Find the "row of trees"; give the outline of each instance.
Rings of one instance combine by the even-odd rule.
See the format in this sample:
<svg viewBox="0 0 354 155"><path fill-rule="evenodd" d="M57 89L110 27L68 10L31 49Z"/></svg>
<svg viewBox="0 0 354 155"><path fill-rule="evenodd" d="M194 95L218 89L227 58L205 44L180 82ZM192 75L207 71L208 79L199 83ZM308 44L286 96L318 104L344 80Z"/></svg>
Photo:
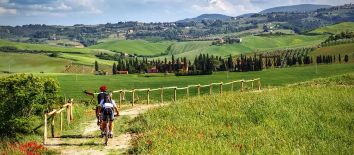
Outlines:
<svg viewBox="0 0 354 155"><path fill-rule="evenodd" d="M326 64L332 63L336 63L336 61L340 63L342 62L342 59L340 53L337 58L337 60L335 55L322 55L316 56L316 63L319 64L325 63ZM349 59L349 57L350 56L346 55L344 57L344 62L347 63L348 63Z"/></svg>
<svg viewBox="0 0 354 155"><path fill-rule="evenodd" d="M130 73L143 73L148 72L153 69L163 73L167 72L172 73L176 73L176 75L190 75L211 74L216 71L233 71L238 72L259 71L265 68L279 68L291 66L318 63L318 64L327 63L341 62L341 55L338 55L336 61L336 56L332 55L325 56L321 55L316 57L316 61L308 54L316 49L314 48L300 48L296 49L279 50L274 52L266 52L256 53L252 56L241 55L237 57L229 56L225 59L220 56L216 56L207 54L201 54L195 57L193 62L185 57L181 58L175 58L173 54L170 60L164 59L165 60L156 59L149 60L146 58L141 59L135 58L131 58L119 59L112 67L113 74L115 74L119 71L127 71ZM349 56L345 54L344 61L349 62Z"/></svg>

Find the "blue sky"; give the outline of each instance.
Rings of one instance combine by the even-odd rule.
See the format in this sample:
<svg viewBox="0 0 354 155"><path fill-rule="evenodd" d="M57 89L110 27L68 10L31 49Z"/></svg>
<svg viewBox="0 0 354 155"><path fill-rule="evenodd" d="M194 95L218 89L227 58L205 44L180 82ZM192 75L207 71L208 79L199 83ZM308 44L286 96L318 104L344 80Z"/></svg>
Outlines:
<svg viewBox="0 0 354 155"><path fill-rule="evenodd" d="M94 24L115 23L119 21L163 22L169 22L197 16L206 13L218 13L233 16L249 13L258 12L265 9L278 6L301 4L319 4L340 5L354 2L354 0L0 0L0 25L12 25L35 24L62 25L85 24Z"/></svg>

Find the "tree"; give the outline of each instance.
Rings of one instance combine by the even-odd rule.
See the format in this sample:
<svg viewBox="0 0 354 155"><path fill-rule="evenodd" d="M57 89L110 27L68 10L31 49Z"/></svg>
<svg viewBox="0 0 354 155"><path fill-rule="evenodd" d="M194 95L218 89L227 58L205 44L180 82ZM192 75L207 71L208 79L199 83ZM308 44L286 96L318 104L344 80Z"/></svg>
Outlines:
<svg viewBox="0 0 354 155"><path fill-rule="evenodd" d="M117 68L116 63L114 63L112 69L112 74L116 74L117 72Z"/></svg>
<svg viewBox="0 0 354 155"><path fill-rule="evenodd" d="M345 63L348 63L349 59L349 56L347 55L346 54L344 59Z"/></svg>
<svg viewBox="0 0 354 155"><path fill-rule="evenodd" d="M172 57L172 70L175 71L176 70L175 67L175 59L173 54Z"/></svg>
<svg viewBox="0 0 354 155"><path fill-rule="evenodd" d="M97 61L95 61L95 71L99 71L99 66Z"/></svg>
<svg viewBox="0 0 354 155"><path fill-rule="evenodd" d="M38 76L29 75L21 74L12 75L0 78L0 123L1 121L0 130L0 137L13 137L24 134L30 134L34 132L33 129L42 123L38 121L42 119L43 113L51 111L55 107L59 107L58 103L60 103L58 94L59 88L58 82L54 79Z"/></svg>
<svg viewBox="0 0 354 155"><path fill-rule="evenodd" d="M340 64L341 62L341 55L339 53L338 60Z"/></svg>

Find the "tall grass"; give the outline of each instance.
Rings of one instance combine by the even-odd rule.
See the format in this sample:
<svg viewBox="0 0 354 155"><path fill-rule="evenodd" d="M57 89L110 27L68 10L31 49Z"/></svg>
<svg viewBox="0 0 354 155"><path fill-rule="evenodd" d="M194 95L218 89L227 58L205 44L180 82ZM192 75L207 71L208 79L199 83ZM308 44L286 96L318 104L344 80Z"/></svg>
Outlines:
<svg viewBox="0 0 354 155"><path fill-rule="evenodd" d="M320 80L315 86L303 85L283 88L272 91L265 91L261 93L229 93L222 96L217 95L197 97L184 100L163 108L149 112L138 118L132 124L131 131L137 133L141 136L136 140L136 152L144 154L263 154L353 154L354 130L354 90L353 85L339 88L332 78L329 86L325 80ZM349 83L353 83L354 76L350 74Z"/></svg>

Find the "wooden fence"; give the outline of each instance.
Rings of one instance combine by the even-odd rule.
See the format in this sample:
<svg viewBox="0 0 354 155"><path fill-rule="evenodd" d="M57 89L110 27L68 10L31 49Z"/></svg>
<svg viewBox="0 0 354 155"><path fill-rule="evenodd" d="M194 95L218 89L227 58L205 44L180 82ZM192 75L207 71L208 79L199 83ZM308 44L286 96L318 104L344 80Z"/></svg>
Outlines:
<svg viewBox="0 0 354 155"><path fill-rule="evenodd" d="M177 101L177 90L186 90L187 97L188 95L189 97L189 92L191 88L196 88L197 90L197 95L200 96L200 89L202 88L209 87L209 94L211 95L213 92L213 86L219 86L219 92L221 96L223 92L223 86L230 85L231 85L231 91L234 91L234 84L236 83L240 83L241 87L241 92L244 91L244 83L251 83L252 90L254 87L254 82L257 82L257 86L259 91L261 88L261 83L260 78L256 78L258 79L248 80L241 80L233 81L226 83L221 82L219 83L213 83L206 85L199 85L201 84L195 85L189 85L185 87L180 88L176 86L172 87L165 87L153 89L148 88L142 89L138 89L126 90L122 89L122 90L113 91L113 93L119 93L119 101L118 103L119 107L121 106L125 93L132 93L132 99L131 103L133 107L134 106L135 100L135 96L137 92L146 92L147 94L147 104L151 103L150 102L150 93L156 91L160 91L160 103L164 103L164 91L172 89L173 91L173 101ZM96 95L99 93L95 93Z"/></svg>
<svg viewBox="0 0 354 155"><path fill-rule="evenodd" d="M70 99L66 104L62 105L61 109L57 110L55 109L48 113L45 113L44 116L44 125L43 140L43 144L45 145L47 141L47 121L49 118L53 118L51 120L51 135L53 139L55 136L55 118L59 113L60 115L60 131L64 130L63 129L63 111L66 110L67 117L67 121L68 125L73 119L73 99Z"/></svg>
<svg viewBox="0 0 354 155"><path fill-rule="evenodd" d="M146 92L147 98L147 104L151 103L150 102L150 93L155 91L159 91L160 93L160 103L164 103L164 91L173 89L173 101L177 101L177 90L186 90L187 97L191 94L189 93L191 88L196 88L197 90L197 94L199 97L201 93L200 89L203 88L209 87L209 95L213 94L213 86L217 86L219 87L218 92L221 96L223 93L223 86L230 85L231 85L231 91L234 91L234 84L239 82L241 87L240 90L242 93L244 90L244 84L247 83L251 83L251 87L253 90L254 86L254 82L257 82L257 87L259 91L261 88L261 83L260 78L256 78L258 79L248 80L243 80L233 81L226 83L221 82L219 83L211 83L207 85L189 85L185 87L180 88L176 86L172 87L165 87L153 89L147 88L148 89L143 89L121 90L113 91L113 93L119 93L119 107L121 106L125 93L132 93L132 106L134 106L135 100L135 93L138 92ZM63 111L66 110L67 118L67 123L69 124L73 119L73 99L70 99L66 104L62 105L62 107L58 110L55 109L50 112L44 114L44 121L43 144L45 145L47 141L47 124L48 126L47 119L52 118L50 124L51 122L51 137L54 138L55 136L55 118L59 113L60 115L60 131L62 131L63 127ZM99 93L95 93L96 95Z"/></svg>

